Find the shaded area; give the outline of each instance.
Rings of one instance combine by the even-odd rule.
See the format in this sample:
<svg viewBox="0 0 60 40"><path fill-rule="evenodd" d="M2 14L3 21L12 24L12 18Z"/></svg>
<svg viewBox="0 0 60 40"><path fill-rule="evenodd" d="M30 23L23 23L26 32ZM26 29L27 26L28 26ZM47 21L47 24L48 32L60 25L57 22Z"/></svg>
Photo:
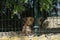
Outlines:
<svg viewBox="0 0 60 40"><path fill-rule="evenodd" d="M41 29L40 32L42 34L47 34L52 33L57 34L55 33L60 33L60 28L50 28L52 29L48 28L46 29Z"/></svg>

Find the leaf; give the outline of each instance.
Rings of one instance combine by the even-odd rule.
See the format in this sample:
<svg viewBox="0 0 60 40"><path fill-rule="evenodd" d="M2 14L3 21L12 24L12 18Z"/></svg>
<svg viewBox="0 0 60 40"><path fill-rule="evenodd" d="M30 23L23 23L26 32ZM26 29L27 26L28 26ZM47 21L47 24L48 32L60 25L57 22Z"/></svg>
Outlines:
<svg viewBox="0 0 60 40"><path fill-rule="evenodd" d="M49 8L51 8L52 2L52 0L40 0L41 6L40 4L40 9L41 7L43 11L44 8L44 10L49 11Z"/></svg>
<svg viewBox="0 0 60 40"><path fill-rule="evenodd" d="M60 2L60 0L57 1Z"/></svg>

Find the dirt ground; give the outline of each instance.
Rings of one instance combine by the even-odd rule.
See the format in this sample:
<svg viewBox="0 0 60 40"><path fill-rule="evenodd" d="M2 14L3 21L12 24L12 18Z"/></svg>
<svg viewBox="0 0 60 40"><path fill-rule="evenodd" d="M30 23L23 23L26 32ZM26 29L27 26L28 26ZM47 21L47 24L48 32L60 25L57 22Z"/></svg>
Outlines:
<svg viewBox="0 0 60 40"><path fill-rule="evenodd" d="M29 36L23 36L15 34L15 31L14 34L16 35L12 36L7 35L9 33L7 32L0 32L1 34L0 35L0 40L60 40L60 34L59 33L55 34L49 33L51 34L43 34L39 36L33 36L35 35ZM2 33L6 35L2 35L1 36Z"/></svg>

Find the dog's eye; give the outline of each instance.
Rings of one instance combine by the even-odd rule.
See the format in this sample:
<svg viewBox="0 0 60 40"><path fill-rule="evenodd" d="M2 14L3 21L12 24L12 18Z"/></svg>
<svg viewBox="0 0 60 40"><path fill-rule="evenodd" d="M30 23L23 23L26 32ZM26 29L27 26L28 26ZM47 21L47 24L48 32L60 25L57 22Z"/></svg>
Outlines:
<svg viewBox="0 0 60 40"><path fill-rule="evenodd" d="M33 21L33 19L30 19L30 21Z"/></svg>

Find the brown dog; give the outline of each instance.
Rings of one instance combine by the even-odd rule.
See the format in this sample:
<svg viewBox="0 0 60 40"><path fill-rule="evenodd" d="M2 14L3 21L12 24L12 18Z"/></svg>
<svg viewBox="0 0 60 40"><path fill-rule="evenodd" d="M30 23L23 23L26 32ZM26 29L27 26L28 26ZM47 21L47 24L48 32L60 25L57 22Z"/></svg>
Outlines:
<svg viewBox="0 0 60 40"><path fill-rule="evenodd" d="M26 18L25 22L23 26L22 33L26 35L28 34L32 34L31 25L33 24L34 20L34 18L32 17L26 17Z"/></svg>

